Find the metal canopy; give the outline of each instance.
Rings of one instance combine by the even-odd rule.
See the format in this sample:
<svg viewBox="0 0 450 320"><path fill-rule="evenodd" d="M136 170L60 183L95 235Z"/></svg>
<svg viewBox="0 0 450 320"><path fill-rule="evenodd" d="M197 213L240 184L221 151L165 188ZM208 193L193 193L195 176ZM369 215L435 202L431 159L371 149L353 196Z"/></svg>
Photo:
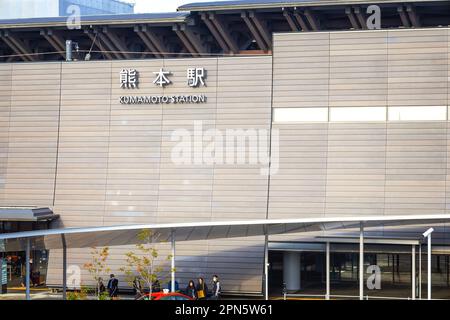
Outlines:
<svg viewBox="0 0 450 320"><path fill-rule="evenodd" d="M171 242L173 233L175 241L209 240L213 239L269 235L354 228L363 223L366 228L383 226L414 225L424 224L428 225L449 222L450 215L410 215L406 216L378 216L354 217L313 218L305 219L290 219L210 222L190 223L129 225L82 228L72 228L45 230L4 234L0 234L0 240L4 240L0 245L0 251L20 251L26 249L27 239L31 240L32 249L63 249L63 237L67 248L77 248L128 245L139 243L138 235L143 230L149 230L156 235L155 242Z"/></svg>
<svg viewBox="0 0 450 320"><path fill-rule="evenodd" d="M59 217L59 215L54 214L52 210L48 208L25 208L11 207L1 208L0 206L0 221L9 221L30 222L43 221L47 220L48 221L53 220Z"/></svg>
<svg viewBox="0 0 450 320"><path fill-rule="evenodd" d="M82 25L87 25L122 24L151 23L164 23L185 22L189 16L189 12L171 12L167 13L151 13L129 14L116 14L94 15L89 15L81 16L80 21ZM13 19L8 19L0 20L0 28L22 27L26 28L37 27L47 27L66 26L68 17L60 17L29 18Z"/></svg>
<svg viewBox="0 0 450 320"><path fill-rule="evenodd" d="M194 2L179 6L177 11L195 11L218 10L254 9L286 7L318 6L343 5L366 4L380 4L399 3L418 2L417 0L380 0L376 1L372 0L233 0L229 1ZM420 2L444 2L447 0L422 0Z"/></svg>

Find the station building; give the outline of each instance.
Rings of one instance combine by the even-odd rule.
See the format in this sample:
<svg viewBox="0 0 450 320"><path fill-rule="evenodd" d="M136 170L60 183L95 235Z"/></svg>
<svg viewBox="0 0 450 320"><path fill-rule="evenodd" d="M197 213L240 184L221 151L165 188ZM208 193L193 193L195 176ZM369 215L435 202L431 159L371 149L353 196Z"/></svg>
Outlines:
<svg viewBox="0 0 450 320"><path fill-rule="evenodd" d="M81 29L67 30L63 18L0 21L0 216L2 233L44 228L108 226L133 224L341 217L426 216L450 214L449 153L450 2L442 1L243 1L190 4L181 7L177 13L82 17ZM269 287L271 295L281 295L284 283L289 294L324 296L326 276L325 259L330 258L331 296L352 298L358 296L359 254L359 230L326 230L269 236L267 254L264 236L188 242L177 244L177 279L182 287L191 279L220 274L226 294L261 294L264 290L264 260L269 261ZM422 235L428 226L405 225L393 227L383 226L365 230L364 281L374 274L380 277L380 285L363 289L368 297L425 298L420 285L426 285L426 266ZM260 161L205 161L210 139L195 140L199 132L205 136L210 130L226 138L228 130L244 130L248 155L253 146L248 132L257 133ZM433 226L432 269L433 290L435 298L450 298L450 249L447 223ZM33 251L33 269L47 286L61 286L61 251ZM85 285L91 283L83 266L90 258L90 249L69 249L67 264L81 267ZM8 285L15 286L20 281L22 252L9 254ZM111 247L110 265L127 286L119 270L130 247ZM192 142L192 152L179 161L173 155L181 140L180 132ZM380 10L380 28L368 27L367 21L375 12L367 9L375 4ZM72 61L66 61L65 40L77 42ZM214 158L220 148L215 140ZM163 243L161 253L171 252ZM270 161L261 161L268 154Z"/></svg>

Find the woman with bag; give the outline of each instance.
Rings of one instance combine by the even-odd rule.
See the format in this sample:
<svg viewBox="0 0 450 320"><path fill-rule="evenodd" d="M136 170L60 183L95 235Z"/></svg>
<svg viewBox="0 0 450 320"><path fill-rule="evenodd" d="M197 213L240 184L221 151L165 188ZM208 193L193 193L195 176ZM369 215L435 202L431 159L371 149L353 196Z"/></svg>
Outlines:
<svg viewBox="0 0 450 320"><path fill-rule="evenodd" d="M197 294L198 300L205 300L207 297L208 290L207 286L204 281L204 279L200 277L199 279L198 277L197 290Z"/></svg>

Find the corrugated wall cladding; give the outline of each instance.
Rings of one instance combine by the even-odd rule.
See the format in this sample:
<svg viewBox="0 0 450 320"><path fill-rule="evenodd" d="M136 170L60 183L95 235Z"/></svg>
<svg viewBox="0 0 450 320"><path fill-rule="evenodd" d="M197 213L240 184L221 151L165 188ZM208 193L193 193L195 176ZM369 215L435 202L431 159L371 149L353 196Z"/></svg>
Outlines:
<svg viewBox="0 0 450 320"><path fill-rule="evenodd" d="M274 128L280 130L280 174L271 177L269 218L341 215L406 214L430 214L449 213L448 202L448 121L398 121L369 122L275 123ZM273 107L339 107L448 106L449 96L449 29L443 29L315 33L274 34L274 70Z"/></svg>
<svg viewBox="0 0 450 320"><path fill-rule="evenodd" d="M58 226L69 227L94 226L139 223L160 223L215 220L262 219L266 217L268 177L260 175L260 165L247 165L237 168L233 165L177 165L172 162L171 153L176 142L171 139L172 131L179 129L193 130L195 124L203 131L215 128L219 130L234 129L269 129L271 118L271 57L245 57L241 58L188 59L54 63L6 64L1 66L0 109L0 175L1 205L48 206L61 216ZM225 241L201 241L177 244L177 265L178 279L183 286L189 279L201 276L209 278L216 273L221 275L228 291L260 292L262 283L263 238L235 239ZM164 95L204 93L208 99L206 104L125 105L118 103L121 95ZM193 89L186 85L187 67L204 67L207 71L207 86ZM61 251L53 251L50 255L48 284L58 285L62 282ZM134 68L139 72L140 84L138 89L125 90L120 88L119 73L123 68ZM113 271L120 274L119 269L124 263L124 256L132 247L111 248L110 263ZM153 84L154 73L162 67L170 71L173 84L163 89ZM89 250L72 249L69 253L69 265L83 266L89 259ZM161 245L161 260L169 254L168 245ZM84 284L91 282L83 269Z"/></svg>
<svg viewBox="0 0 450 320"><path fill-rule="evenodd" d="M175 129L193 130L195 124L203 129L270 129L272 107L343 107L448 106L450 95L450 36L448 28L434 29L274 34L274 57L244 57L126 61L2 64L0 71L0 206L25 205L48 206L61 216L60 225L67 227L149 222L153 223L220 220L284 218L387 214L425 214L450 213L449 142L449 121L273 123L273 129L279 131L279 171L269 179L260 173L261 165L175 165L171 160L171 151L176 142L170 138ZM182 286L190 278L220 274L226 291L261 292L263 264L263 238L258 237L223 241L200 241L177 244L177 272ZM121 105L118 100L122 94L156 95L205 92L208 99L206 104L160 105ZM191 90L186 84L187 67L203 67L208 71L207 86ZM119 72L122 68L135 68L140 72L140 90L120 89ZM48 283L61 284L60 251L51 253ZM171 71L173 84L163 89L152 84L154 73L163 67ZM130 247L118 247L111 250L111 265L116 273ZM89 249L69 251L69 263L81 266L89 259ZM162 258L169 253L168 245L161 245ZM294 239L298 236L271 237L271 240Z"/></svg>

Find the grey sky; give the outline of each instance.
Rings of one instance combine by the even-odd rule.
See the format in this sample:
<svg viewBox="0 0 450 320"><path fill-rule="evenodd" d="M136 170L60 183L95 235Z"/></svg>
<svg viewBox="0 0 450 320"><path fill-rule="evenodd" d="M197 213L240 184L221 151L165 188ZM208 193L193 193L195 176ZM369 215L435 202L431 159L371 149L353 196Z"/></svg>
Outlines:
<svg viewBox="0 0 450 320"><path fill-rule="evenodd" d="M195 2L201 2L216 1L214 0L135 0L136 4L135 11L136 13L149 12L171 12L176 11L176 8L183 4Z"/></svg>

